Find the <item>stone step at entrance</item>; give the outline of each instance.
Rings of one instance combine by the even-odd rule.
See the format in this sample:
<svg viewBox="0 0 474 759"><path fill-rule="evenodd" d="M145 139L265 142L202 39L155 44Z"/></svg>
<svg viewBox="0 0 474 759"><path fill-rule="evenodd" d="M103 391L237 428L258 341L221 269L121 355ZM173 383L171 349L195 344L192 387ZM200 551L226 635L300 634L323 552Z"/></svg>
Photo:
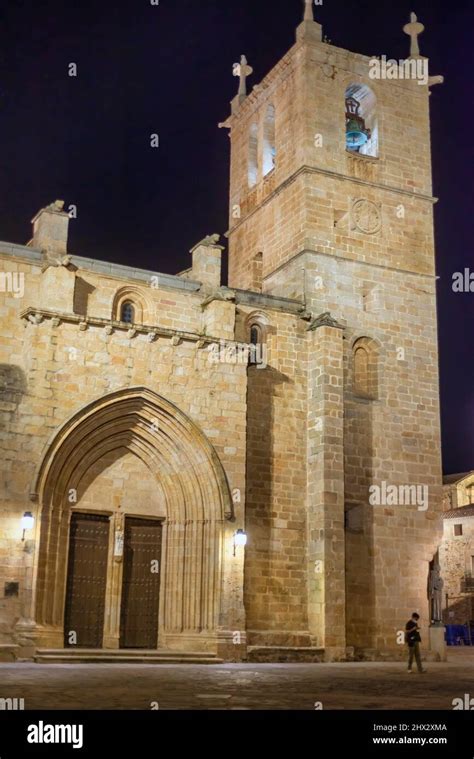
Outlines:
<svg viewBox="0 0 474 759"><path fill-rule="evenodd" d="M180 664L184 663L199 664L220 664L224 661L211 653L188 652L164 650L122 649L88 649L84 648L52 649L37 649L34 659L35 663L109 663Z"/></svg>
<svg viewBox="0 0 474 759"><path fill-rule="evenodd" d="M246 661L254 663L319 663L324 662L324 648L308 647L264 646L248 646Z"/></svg>
<svg viewBox="0 0 474 759"><path fill-rule="evenodd" d="M15 662L18 657L18 653L20 649L20 646L16 644L0 644L0 662Z"/></svg>

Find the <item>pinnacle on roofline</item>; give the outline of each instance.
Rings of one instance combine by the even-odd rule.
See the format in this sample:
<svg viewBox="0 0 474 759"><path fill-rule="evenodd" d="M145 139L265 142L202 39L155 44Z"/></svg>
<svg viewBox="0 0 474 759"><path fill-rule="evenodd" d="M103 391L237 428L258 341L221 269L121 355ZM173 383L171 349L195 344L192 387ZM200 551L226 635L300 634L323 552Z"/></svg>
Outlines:
<svg viewBox="0 0 474 759"><path fill-rule="evenodd" d="M304 21L314 21L313 10L313 0L305 0L305 4Z"/></svg>
<svg viewBox="0 0 474 759"><path fill-rule="evenodd" d="M410 15L410 22L403 27L403 31L411 37L410 52L410 58L416 58L420 57L420 52L418 40L418 36L424 31L425 27L418 20L416 15L413 11Z"/></svg>
<svg viewBox="0 0 474 759"><path fill-rule="evenodd" d="M307 39L318 42L318 41L322 41L322 26L314 19L313 6L315 4L315 0L304 0L304 15L301 23L297 28L296 36L297 40Z"/></svg>

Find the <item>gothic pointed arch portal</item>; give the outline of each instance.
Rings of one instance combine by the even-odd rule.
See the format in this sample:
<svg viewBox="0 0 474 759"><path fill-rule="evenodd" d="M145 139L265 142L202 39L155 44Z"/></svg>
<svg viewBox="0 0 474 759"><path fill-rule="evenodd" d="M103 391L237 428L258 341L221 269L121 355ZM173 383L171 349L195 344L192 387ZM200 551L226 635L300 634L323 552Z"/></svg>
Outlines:
<svg viewBox="0 0 474 759"><path fill-rule="evenodd" d="M185 648L198 638L205 651L213 648L221 607L223 548L225 521L232 517L233 507L226 475L216 452L202 431L174 404L145 388L132 388L110 394L88 405L65 423L50 442L36 476L33 498L39 502L40 539L35 572L33 612L39 645L62 645L67 577L67 553L71 513L80 506L81 492L90 471L115 451L124 451L137 457L157 479L164 505L162 570L160 581L160 646L172 645ZM118 618L117 602L115 598L115 608L106 609L106 626Z"/></svg>

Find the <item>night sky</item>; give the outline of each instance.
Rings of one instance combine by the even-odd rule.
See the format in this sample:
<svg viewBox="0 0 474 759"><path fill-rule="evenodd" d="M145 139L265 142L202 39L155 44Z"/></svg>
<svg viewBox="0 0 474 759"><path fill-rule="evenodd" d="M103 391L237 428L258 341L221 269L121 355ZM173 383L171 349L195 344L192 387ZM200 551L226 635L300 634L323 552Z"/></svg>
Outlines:
<svg viewBox="0 0 474 759"><path fill-rule="evenodd" d="M255 71L249 86L259 82L294 42L295 29L302 18L302 0L161 0L158 7L146 0L107 1L5 0L0 19L0 239L25 244L31 236L30 221L36 211L58 197L78 207L78 218L70 223L70 253L176 274L190 265L189 248L208 233L227 231L229 132L216 126L229 115L229 102L236 93L237 81L232 75L232 65L244 52ZM343 0L325 0L315 14L332 44L361 53L399 59L408 56L409 38L401 31L413 9L427 29L420 38L421 53L431 59L431 74L444 74L446 83L432 88L431 104L434 181L437 257L444 470L446 474L474 469L474 293L452 293L452 274L469 266L474 273L473 236L473 47L474 9L471 0L413 0L350 2ZM151 133L160 135L160 149L150 148ZM70 62L78 65L78 77L67 76Z"/></svg>

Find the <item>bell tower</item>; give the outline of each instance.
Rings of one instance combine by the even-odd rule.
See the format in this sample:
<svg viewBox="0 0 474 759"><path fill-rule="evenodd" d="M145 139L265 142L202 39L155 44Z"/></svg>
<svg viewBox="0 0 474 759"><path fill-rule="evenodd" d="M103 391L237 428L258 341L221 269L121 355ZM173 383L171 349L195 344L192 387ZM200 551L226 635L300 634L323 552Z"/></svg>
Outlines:
<svg viewBox="0 0 474 759"><path fill-rule="evenodd" d="M229 251L229 286L280 295L303 297L302 255L309 252L326 256L359 260L425 274L433 272L432 200L429 118L429 87L443 78L427 76L428 61L419 54L418 36L424 27L414 17L403 29L411 38L411 55L397 73L391 66L383 68L384 61L338 48L323 40L322 26L314 20L311 0L306 0L304 18L297 30L296 43L268 75L247 94L247 78L252 72L245 59L233 68L240 81L239 92L231 104L232 114L223 126L230 127L231 144Z"/></svg>
<svg viewBox="0 0 474 759"><path fill-rule="evenodd" d="M247 94L247 78L253 73L245 57L233 70L239 78L239 91L231 105L231 115L223 126L230 128L231 146L229 248L229 287L299 300L302 305L290 346L301 352L297 360L305 395L305 444L297 454L305 463L306 491L300 495L305 504L307 529L306 572L308 627L312 642L343 657L346 649L403 655L396 633L415 609L429 624L429 607L426 590L429 567L441 539L442 483L441 473L436 298L429 112L430 87L443 81L428 74L428 60L420 54L418 39L424 28L414 14L402 30L410 36L410 55L403 61L371 57L333 46L323 38L322 26L313 19L312 0L305 0L304 18L297 30L295 44L262 81ZM284 351L280 362L278 349L285 336L275 331L269 360L274 369L285 374ZM277 418L268 439L279 435ZM288 405L291 397L288 385L285 390Z"/></svg>

